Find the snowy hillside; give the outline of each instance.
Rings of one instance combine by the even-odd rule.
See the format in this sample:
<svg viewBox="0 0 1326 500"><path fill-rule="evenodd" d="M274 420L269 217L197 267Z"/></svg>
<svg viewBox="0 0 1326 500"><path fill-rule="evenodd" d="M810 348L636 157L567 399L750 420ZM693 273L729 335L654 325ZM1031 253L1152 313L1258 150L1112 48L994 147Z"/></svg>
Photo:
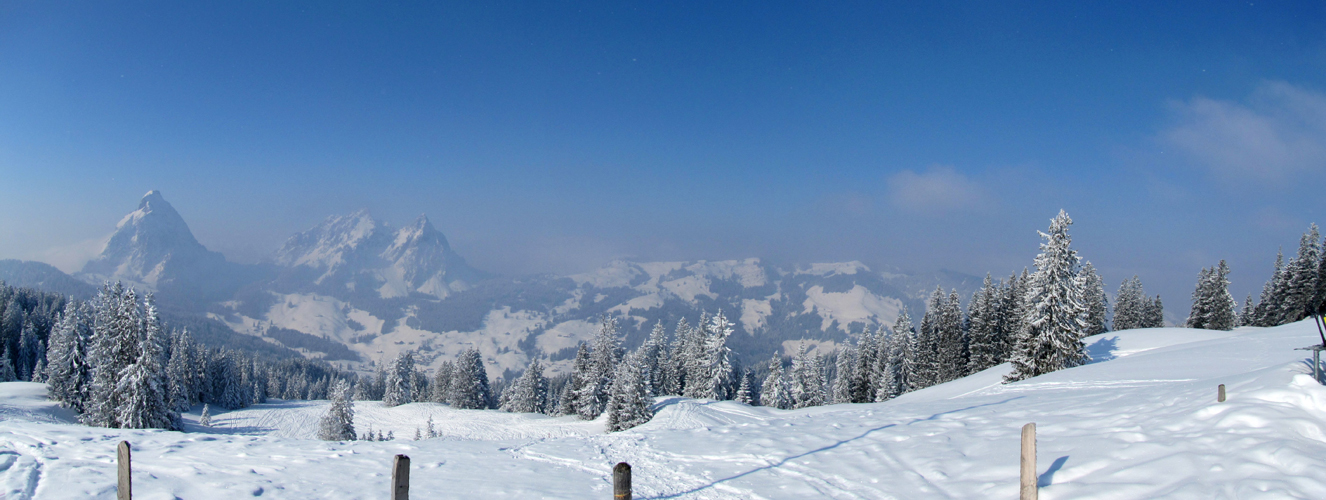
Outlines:
<svg viewBox="0 0 1326 500"><path fill-rule="evenodd" d="M654 421L623 433L601 434L601 422L461 410L423 402L387 409L374 402L356 403L357 425L394 432L396 442L324 442L305 439L326 402L276 402L214 416L211 434L192 424L189 432L100 430L62 423L71 416L45 402L40 384L0 383L0 478L5 498L108 498L114 494L114 443L123 438L135 443L135 492L145 498L325 497L384 498L393 454L411 455L413 492L450 498L608 498L611 464L622 460L633 464L636 498L1016 498L1020 426L1038 423L1041 498L1180 498L1319 498L1326 485L1326 388L1313 381L1301 347L1320 341L1310 321L1272 328L1243 328L1230 332L1178 329L1153 329L1108 333L1089 339L1093 363L1010 384L999 384L1007 364L883 403L827 406L788 411L701 400L659 399ZM416 442L407 439L431 416L444 437ZM1228 386L1229 401L1216 403L1217 384Z"/></svg>

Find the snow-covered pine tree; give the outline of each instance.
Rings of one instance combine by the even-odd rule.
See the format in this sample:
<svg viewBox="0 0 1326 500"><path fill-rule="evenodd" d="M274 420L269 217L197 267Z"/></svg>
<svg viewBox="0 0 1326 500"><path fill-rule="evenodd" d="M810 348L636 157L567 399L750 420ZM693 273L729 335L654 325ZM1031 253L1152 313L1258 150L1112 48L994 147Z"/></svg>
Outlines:
<svg viewBox="0 0 1326 500"><path fill-rule="evenodd" d="M1319 262L1323 253L1319 244L1320 236L1318 226L1314 223L1310 226L1309 231L1302 236L1297 256L1290 263L1286 272L1287 280L1279 313L1278 324L1285 324L1298 321L1315 312L1317 304L1313 304L1317 288Z"/></svg>
<svg viewBox="0 0 1326 500"><path fill-rule="evenodd" d="M699 386L696 391L699 398L720 400L729 399L734 390L730 358L731 350L726 344L734 329L721 310L711 318L704 342L703 357L704 355L703 372L707 372L707 378L699 381Z"/></svg>
<svg viewBox="0 0 1326 500"><path fill-rule="evenodd" d="M917 334L907 310L904 308L895 322L893 333L895 337L893 364L895 365L895 386L890 389L887 399L921 388L915 375L918 369L917 350ZM879 393L876 394L876 401L881 401Z"/></svg>
<svg viewBox="0 0 1326 500"><path fill-rule="evenodd" d="M11 358L8 346L3 347L2 355L0 355L0 382L6 382L15 381L17 378L12 362L10 360Z"/></svg>
<svg viewBox="0 0 1326 500"><path fill-rule="evenodd" d="M679 319L674 332L673 338L668 347L666 356L667 362L663 364L659 374L660 380L659 393L667 395L682 395L684 387L684 368L682 360L687 350L686 345L691 329L684 317Z"/></svg>
<svg viewBox="0 0 1326 500"><path fill-rule="evenodd" d="M332 395L331 403L326 414L321 418L319 425L318 438L327 441L347 441L357 439L353 421L354 417L352 391L347 381L341 379L336 382L331 391Z"/></svg>
<svg viewBox="0 0 1326 500"><path fill-rule="evenodd" d="M649 421L653 415L651 408L652 400L647 391L647 380L643 362L635 352L620 361L616 367L610 392L609 400L605 408L607 415L607 432L617 432L637 426Z"/></svg>
<svg viewBox="0 0 1326 500"><path fill-rule="evenodd" d="M649 379L649 387L651 396L656 396L666 394L667 378L668 365L670 364L668 357L669 351L666 330L661 320L656 322L648 338L642 347L642 356Z"/></svg>
<svg viewBox="0 0 1326 500"><path fill-rule="evenodd" d="M1028 309L1021 334L1012 359L1014 371L1005 377L1006 381L1017 381L1057 370L1082 364L1089 360L1082 340L1086 327L1086 309L1083 305L1081 283L1077 278L1079 258L1071 246L1071 238L1068 234L1068 228L1073 222L1063 210L1051 222L1049 233L1040 233L1046 241L1041 244L1042 251L1036 258L1037 271L1032 276L1027 299Z"/></svg>
<svg viewBox="0 0 1326 500"><path fill-rule="evenodd" d="M1192 297L1191 311L1186 321L1184 326L1190 328L1205 328L1210 314L1209 308L1213 305L1210 296L1213 292L1211 280L1213 273L1211 269L1203 268L1199 273L1197 282Z"/></svg>
<svg viewBox="0 0 1326 500"><path fill-rule="evenodd" d="M877 378L875 363L879 348L876 331L867 324L863 329L855 347L856 354L852 368L852 376L849 382L849 393L850 401L856 403L873 401L874 385Z"/></svg>
<svg viewBox="0 0 1326 500"><path fill-rule="evenodd" d="M436 431L433 420L430 414L427 420L425 430L425 434L428 439L439 437L439 433Z"/></svg>
<svg viewBox="0 0 1326 500"><path fill-rule="evenodd" d="M193 343L187 329L172 336L171 346L166 368L168 388L168 401L174 411L178 412L187 411L197 400L196 361L193 356L194 352Z"/></svg>
<svg viewBox="0 0 1326 500"><path fill-rule="evenodd" d="M455 370L452 377L452 385L450 399L452 407L459 409L485 409L489 407L490 396L488 379L481 356L477 349L471 348L462 352L457 359Z"/></svg>
<svg viewBox="0 0 1326 500"><path fill-rule="evenodd" d="M966 375L966 368L969 356L969 346L964 330L964 319L961 307L961 300L955 288L943 304L937 326L937 332L939 340L938 350L937 379L939 383L950 381Z"/></svg>
<svg viewBox="0 0 1326 500"><path fill-rule="evenodd" d="M1278 250L1271 277L1265 284L1253 313L1251 325L1264 327L1275 326L1274 317L1279 310L1279 296L1282 292L1276 288L1281 282L1284 273L1283 250Z"/></svg>
<svg viewBox="0 0 1326 500"><path fill-rule="evenodd" d="M35 325L29 317L24 322L21 332L18 347L18 353L16 369L19 380L26 381L32 381L34 372L34 368L36 364L40 347Z"/></svg>
<svg viewBox="0 0 1326 500"><path fill-rule="evenodd" d="M50 334L50 349L48 353L48 371L50 375L48 382L49 397L78 413L82 413L87 403L92 374L88 351L91 334L91 308L86 302L66 302L65 310Z"/></svg>
<svg viewBox="0 0 1326 500"><path fill-rule="evenodd" d="M440 403L448 403L449 399L452 377L454 370L454 363L450 361L442 361L436 371L432 385L432 393L430 397L430 401Z"/></svg>
<svg viewBox="0 0 1326 500"><path fill-rule="evenodd" d="M703 311L695 327L690 329L683 345L682 355L679 361L683 372L683 396L693 398L703 398L707 394L711 376L707 353L708 339L711 335L710 328L710 319L708 313Z"/></svg>
<svg viewBox="0 0 1326 500"><path fill-rule="evenodd" d="M807 345L804 341L799 348L798 355L793 361L792 373L793 379L792 390L793 408L802 408L824 405L826 400L824 375L822 369L822 360L817 356L812 357L807 349Z"/></svg>
<svg viewBox="0 0 1326 500"><path fill-rule="evenodd" d="M844 345L837 353L835 363L835 372L834 381L832 385L831 398L832 403L853 403L853 389L855 378L855 369L858 354L858 350L849 345Z"/></svg>
<svg viewBox="0 0 1326 500"><path fill-rule="evenodd" d="M1165 326L1163 315L1163 304L1159 295L1153 299L1147 300L1143 317L1143 328L1161 328Z"/></svg>
<svg viewBox="0 0 1326 500"><path fill-rule="evenodd" d="M1246 298L1242 308L1238 316L1236 326L1252 326L1253 324L1255 305L1251 293L1249 293Z"/></svg>
<svg viewBox="0 0 1326 500"><path fill-rule="evenodd" d="M140 429L150 428L179 429L179 418L167 402L167 389L164 356L165 334L160 323L153 296L150 292L145 298L137 332L139 352L134 362L121 371L114 395L119 404L116 416L117 427Z"/></svg>
<svg viewBox="0 0 1326 500"><path fill-rule="evenodd" d="M968 307L968 333L970 354L968 362L967 373L974 373L998 364L998 357L993 345L997 326L994 319L996 311L996 295L999 286L993 281L991 274L987 274L981 288L974 292Z"/></svg>
<svg viewBox="0 0 1326 500"><path fill-rule="evenodd" d="M622 350L618 341L619 329L616 318L605 315L600 318L600 328L590 352L590 361L589 368L585 375L577 398L579 402L579 414L582 419L591 420L601 415L606 408L613 376L622 358Z"/></svg>
<svg viewBox="0 0 1326 500"><path fill-rule="evenodd" d="M562 392L559 396L559 404L558 413L562 415L580 415L582 403L580 396L587 379L591 376L592 364L591 354L587 344L581 342L578 346L577 353L573 361L569 380L563 387Z"/></svg>
<svg viewBox="0 0 1326 500"><path fill-rule="evenodd" d="M98 427L120 427L119 408L124 404L116 390L120 380L127 368L136 362L141 349L140 342L141 315L134 290L125 288L118 282L113 285L104 285L96 300L96 314L94 322L94 329L92 365L94 370L90 404L81 417L85 424Z"/></svg>
<svg viewBox="0 0 1326 500"><path fill-rule="evenodd" d="M940 351L942 347L942 342L940 329L941 317L946 308L947 297L938 286L927 302L927 307L917 334L915 360L913 365L912 380L917 388L929 387L940 382Z"/></svg>
<svg viewBox="0 0 1326 500"><path fill-rule="evenodd" d="M210 406L205 403L199 419L199 425L206 427L211 427L211 421Z"/></svg>
<svg viewBox="0 0 1326 500"><path fill-rule="evenodd" d="M1141 289L1140 279L1135 275L1130 279L1126 279L1121 283L1116 295L1116 303L1113 318L1113 325L1116 331L1141 328L1145 306L1145 298Z"/></svg>
<svg viewBox="0 0 1326 500"><path fill-rule="evenodd" d="M384 390L382 402L384 406L391 407L413 402L413 385L414 363L412 351L407 350L400 353L393 361L389 363L385 372Z"/></svg>
<svg viewBox="0 0 1326 500"><path fill-rule="evenodd" d="M1104 289L1104 282L1091 263L1087 261L1083 265L1079 275L1082 282L1083 298L1086 309L1086 336L1096 335L1108 331L1107 321L1108 299Z"/></svg>
<svg viewBox="0 0 1326 500"><path fill-rule="evenodd" d="M504 411L518 413L544 413L548 412L547 403L548 380L543 374L543 368L538 358L533 358L524 373L503 393L507 403L500 408Z"/></svg>
<svg viewBox="0 0 1326 500"><path fill-rule="evenodd" d="M740 383L734 401L751 406L757 405L757 399L753 387L753 374L749 368L742 372Z"/></svg>
<svg viewBox="0 0 1326 500"><path fill-rule="evenodd" d="M769 363L769 373L763 382L760 397L760 405L781 409L791 409L793 401L789 382L784 374L783 359L776 353Z"/></svg>

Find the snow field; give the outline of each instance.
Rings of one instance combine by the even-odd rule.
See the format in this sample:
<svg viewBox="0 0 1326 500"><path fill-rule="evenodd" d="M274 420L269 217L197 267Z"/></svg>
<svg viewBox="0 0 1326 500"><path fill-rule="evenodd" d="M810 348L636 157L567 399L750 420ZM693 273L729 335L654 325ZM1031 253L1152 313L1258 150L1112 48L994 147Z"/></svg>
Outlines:
<svg viewBox="0 0 1326 500"><path fill-rule="evenodd" d="M73 417L45 401L41 384L0 383L0 475L4 498L107 498L114 495L114 443L123 438L134 443L135 493L138 498L386 498L391 457L400 452L412 457L411 489L419 496L455 498L610 498L610 467L619 460L632 463L636 498L1017 498L1019 431L1026 422L1037 422L1041 498L1139 499L1144 498L1320 498L1326 484L1326 388L1311 379L1305 352L1292 349L1320 342L1315 327L1305 322L1273 328L1216 332L1182 329L1155 329L1112 332L1088 339L1094 363L1011 384L1000 384L1006 365L879 404L835 405L788 411L702 400L658 398L653 421L625 432L603 435L601 421L453 409L425 402L385 409L377 402L356 402L356 428L394 431L396 442L326 442L310 440L327 402L276 402L214 415L212 430L191 426L190 433L96 429L62 423ZM442 439L409 441L430 415ZM1216 404L1216 385L1228 387L1228 401Z"/></svg>

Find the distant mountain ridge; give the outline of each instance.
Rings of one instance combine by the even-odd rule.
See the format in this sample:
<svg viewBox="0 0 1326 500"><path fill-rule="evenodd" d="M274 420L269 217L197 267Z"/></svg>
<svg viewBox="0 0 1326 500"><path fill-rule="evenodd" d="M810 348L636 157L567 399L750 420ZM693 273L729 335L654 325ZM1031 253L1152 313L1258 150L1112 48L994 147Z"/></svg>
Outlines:
<svg viewBox="0 0 1326 500"><path fill-rule="evenodd" d="M755 259L723 261L649 262L616 261L591 272L567 276L501 277L470 267L423 214L403 228L394 228L363 211L332 217L287 239L265 265L240 265L199 244L183 219L157 190L148 192L135 210L121 220L102 253L75 276L91 284L118 279L151 290L180 313L202 315L239 333L316 358L327 358L350 368L367 370L405 350L415 350L419 364L432 366L471 346L480 349L493 376L520 371L534 356L549 359L553 372L565 369L578 343L593 336L600 314L621 317L627 346L637 345L659 321L671 332L682 317L694 324L702 313L724 313L738 329L729 341L739 358L751 363L792 348L788 341L843 342L869 328L891 324L904 307L918 317L933 287L956 288L965 298L981 284L977 277L943 271L924 275L874 270L859 262L825 263L780 268ZM69 287L55 268L26 263L7 266L46 284ZM0 263L0 278L8 267Z"/></svg>

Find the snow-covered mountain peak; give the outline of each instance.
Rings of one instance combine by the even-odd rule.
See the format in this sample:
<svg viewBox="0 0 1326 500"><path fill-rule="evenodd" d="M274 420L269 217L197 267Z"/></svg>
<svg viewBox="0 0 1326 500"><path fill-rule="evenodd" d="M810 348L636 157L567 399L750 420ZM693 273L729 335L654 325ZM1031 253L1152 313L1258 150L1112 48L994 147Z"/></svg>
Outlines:
<svg viewBox="0 0 1326 500"><path fill-rule="evenodd" d="M332 269L353 260L360 249L386 237L389 230L384 224L376 220L364 209L345 216L330 216L317 226L297 234L288 239L276 252L275 261L278 265L290 267L304 266L319 269Z"/></svg>
<svg viewBox="0 0 1326 500"><path fill-rule="evenodd" d="M197 241L185 221L157 189L146 193L135 210L121 219L99 256L86 264L82 273L94 279L113 279L124 280L156 288L162 280L172 279L172 269L204 262L213 263L225 261L219 254L209 251Z"/></svg>

